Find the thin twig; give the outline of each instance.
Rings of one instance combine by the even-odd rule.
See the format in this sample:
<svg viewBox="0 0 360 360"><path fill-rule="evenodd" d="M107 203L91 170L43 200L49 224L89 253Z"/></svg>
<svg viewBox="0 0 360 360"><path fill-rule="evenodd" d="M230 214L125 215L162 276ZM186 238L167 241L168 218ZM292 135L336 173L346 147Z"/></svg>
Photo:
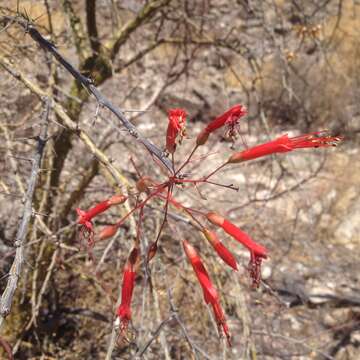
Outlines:
<svg viewBox="0 0 360 360"><path fill-rule="evenodd" d="M9 343L5 340L0 337L0 344L7 354L9 360L13 360L14 359L11 347Z"/></svg>
<svg viewBox="0 0 360 360"><path fill-rule="evenodd" d="M194 342L190 337L188 333L184 324L180 318L176 309L173 302L172 297L171 291L172 290L168 289L168 299L170 307L172 313L174 318L175 318L181 329L181 331L193 352L195 359L197 360L199 359L197 353L198 352L206 359L211 360L210 356L207 354L196 344Z"/></svg>
<svg viewBox="0 0 360 360"><path fill-rule="evenodd" d="M144 354L155 339L159 336L160 332L165 325L173 319L174 315L170 315L170 316L162 321L153 333L152 337L146 342L137 355L137 357L141 358Z"/></svg>
<svg viewBox="0 0 360 360"><path fill-rule="evenodd" d="M108 244L107 245L97 265L96 266L95 271L94 271L96 275L99 272L100 268L106 259L106 258L108 254L115 242L118 238L120 234L120 232L118 232L118 234L112 238Z"/></svg>
<svg viewBox="0 0 360 360"><path fill-rule="evenodd" d="M155 282L156 279L153 279L153 286L154 288L152 292L153 297L154 301L154 305L155 315L158 322L160 322L161 317L160 308L160 303L157 289L156 288L157 286ZM171 360L169 349L169 348L164 332L160 333L160 343L164 351L164 359L167 360Z"/></svg>

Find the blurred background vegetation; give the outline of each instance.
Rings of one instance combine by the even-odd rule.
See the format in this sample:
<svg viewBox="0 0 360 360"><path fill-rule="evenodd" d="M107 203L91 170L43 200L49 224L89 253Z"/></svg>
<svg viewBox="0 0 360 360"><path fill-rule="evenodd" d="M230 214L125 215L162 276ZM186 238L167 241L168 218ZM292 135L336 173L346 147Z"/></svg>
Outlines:
<svg viewBox="0 0 360 360"><path fill-rule="evenodd" d="M14 258L14 240L22 210L22 197L27 185L34 150L43 108L38 92L44 91L67 112L73 128L53 111L50 116L49 139L45 151L33 204L33 216L25 245L25 262L11 312L1 327L0 341L11 346L15 359L126 359L139 358L150 359L360 359L360 293L359 289L360 221L360 164L359 160L360 126L360 2L351 0L286 1L282 0L76 0L0 1L0 242L1 294L5 288L8 273ZM191 170L197 175L206 174L235 150L262 142L287 132L292 135L326 129L345 137L345 142L337 149L303 151L227 169L216 176L219 181L235 183L240 189L238 193L208 186L201 189L204 199L195 191L179 191L175 196L190 206L220 211L270 249L270 259L265 262L263 270L264 283L258 291L251 290L244 266L236 274L225 268L202 238L185 223L173 221L176 231L166 227L151 272L153 289L144 286L144 272L139 270L133 302L133 322L128 340L118 342L113 350L110 345L115 305L121 289L122 270L134 238L134 219L124 226L115 237L95 244L93 262L77 237L75 207L86 209L117 191L131 190L138 177L129 159L131 155L142 174L158 178L163 176L147 152L122 129L106 109L97 109L96 100L28 36L22 28L7 18L16 15L17 7L58 50L66 58L94 81L101 91L128 115L143 134L164 149L168 108L181 107L189 112L188 134L175 157L180 160L191 150L194 139L207 122L238 102L248 107L249 115L241 121L239 139L232 145L221 131L201 150L208 156ZM199 249L219 290L233 337L233 348L228 349L218 334L192 271L183 254L180 239L189 238ZM143 250L153 239L163 217L155 208L147 208L144 219ZM126 209L112 209L95 223L97 227L115 222ZM223 241L235 253L240 264L247 266L247 254L225 237ZM171 313L168 289L182 323L170 320L154 332ZM92 139L96 151L73 129L77 127ZM20 74L37 88L30 89L13 74ZM96 152L103 154L109 163L99 162ZM0 357L9 356L0 347Z"/></svg>

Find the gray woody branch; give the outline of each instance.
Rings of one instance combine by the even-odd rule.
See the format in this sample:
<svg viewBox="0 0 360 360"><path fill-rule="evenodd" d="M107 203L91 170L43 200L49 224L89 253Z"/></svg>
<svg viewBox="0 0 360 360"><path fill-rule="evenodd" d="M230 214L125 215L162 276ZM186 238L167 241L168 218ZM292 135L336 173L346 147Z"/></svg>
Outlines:
<svg viewBox="0 0 360 360"><path fill-rule="evenodd" d="M18 19L17 21L42 48L50 52L63 67L92 94L94 95L97 100L99 105L104 107L110 110L128 131L130 135L134 137L138 141L170 171L173 172L171 161L166 157L165 153L150 141L141 135L137 129L126 117L121 110L117 108L114 104L101 93L93 83L92 80L84 76L67 61L57 50L54 44L45 39L33 25L22 19Z"/></svg>
<svg viewBox="0 0 360 360"><path fill-rule="evenodd" d="M38 139L37 148L32 161L32 167L27 190L24 199L24 206L23 213L16 236L14 244L16 248L15 257L9 273L7 284L0 300L0 329L4 320L4 319L10 312L14 295L22 270L24 259L24 244L32 215L32 203L42 157L47 138L48 121L50 106L50 100L45 100L46 106L44 113L43 121Z"/></svg>

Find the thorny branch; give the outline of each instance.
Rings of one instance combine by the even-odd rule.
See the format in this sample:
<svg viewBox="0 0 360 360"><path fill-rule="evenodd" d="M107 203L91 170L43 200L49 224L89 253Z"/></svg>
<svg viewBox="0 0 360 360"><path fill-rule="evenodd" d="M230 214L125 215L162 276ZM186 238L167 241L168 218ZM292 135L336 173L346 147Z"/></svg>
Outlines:
<svg viewBox="0 0 360 360"><path fill-rule="evenodd" d="M99 91L90 78L84 76L67 61L57 50L54 44L45 39L35 27L26 20L18 18L17 23L21 25L29 34L33 40L37 42L43 49L50 52L63 67L78 81L92 94L93 94L98 102L99 106L105 107L111 111L128 131L130 135L136 139L171 172L172 170L171 161L166 157L165 153L149 140L141 135L135 126L127 118L121 110L117 108L114 104Z"/></svg>
<svg viewBox="0 0 360 360"><path fill-rule="evenodd" d="M126 41L132 32L136 29L143 23L153 14L159 9L164 6L170 3L171 0L154 0L150 1L144 6L136 17L122 28L115 34L115 40L111 41L107 44L105 44L105 47L110 49L110 58L113 60L117 54L120 48Z"/></svg>
<svg viewBox="0 0 360 360"><path fill-rule="evenodd" d="M120 172L111 162L109 158L96 146L94 141L90 138L88 134L77 125L67 114L64 108L60 104L55 101L52 101L51 106L54 111L62 121L62 125L66 126L70 130L76 133L78 136L88 148L93 155L98 159L101 164L103 164L118 184L122 184L127 185L128 183L126 179ZM20 81L35 94L42 99L48 95L42 89L32 82L21 72L12 68L9 62L0 56L0 66L4 67L10 74Z"/></svg>
<svg viewBox="0 0 360 360"><path fill-rule="evenodd" d="M22 217L16 236L14 244L16 251L14 260L9 273L7 284L0 301L0 329L6 316L10 313L13 299L22 270L24 259L24 245L28 228L32 215L32 203L38 175L40 168L43 153L47 138L48 123L50 108L50 99L45 100L46 106L43 118L41 131L38 140L37 148L32 161L32 167L27 190L24 200L24 208Z"/></svg>
<svg viewBox="0 0 360 360"><path fill-rule="evenodd" d="M235 76L237 80L242 86L244 91L248 94L252 92L255 92L256 103L257 102L260 109L259 113L254 116L255 118L259 115L263 123L265 128L268 129L268 124L268 120L271 120L271 117L267 118L268 114L268 105L264 99L262 94L260 92L261 89L258 89L255 85L257 81L262 83L261 79L262 75L260 70L261 66L259 64L259 71L255 73L258 79L253 81L253 89L246 89L246 87L242 85L242 81L236 74L232 67L233 61L229 61L225 56L221 56L221 59L226 65L231 72ZM232 28L228 35L224 39L224 40L219 42L216 38L205 41L197 39L187 39L187 44L197 43L201 43L201 45L210 46L232 50L235 54L237 52L235 48L236 48L236 43L234 48L229 46L231 42L227 43L227 38L231 33L234 28ZM276 195L275 190L278 190L277 186L273 187L270 192L269 198L267 197L263 199L258 199L255 196L254 202L263 202L268 201L275 199L284 194L292 190L294 190L303 183L302 180L301 182L290 188ZM297 95L292 87L291 81L289 81L288 76L291 80L289 73L287 72L283 74L284 80L283 88L288 91L290 99L293 96L297 101ZM168 41L160 40L159 42L149 46L144 49L146 50L139 52L140 56L141 56L148 51L150 51L154 48L161 43L165 42L166 43L183 44L186 42L180 38L179 41L170 41L172 38ZM250 15L256 13L256 17L258 9L255 10L255 6L247 4L247 2L243 2L248 5L240 5L246 7ZM279 45L277 48L278 54L283 56L281 58L285 58L283 51L287 48ZM173 217L177 219L182 221L187 222L188 220L184 218L180 218L180 215L168 213L169 217ZM198 32L200 39L203 35L205 37L207 33L203 28L203 24L201 24L201 27ZM121 67L127 66L133 63L133 59L137 60L138 58L136 54L134 57L129 60L125 65L121 65ZM256 58L257 59L249 58L249 62L255 62L260 61L261 63L260 55L256 53ZM274 42L278 39L271 35L274 31L269 32L266 26L266 33L270 36L272 41ZM164 320L165 324L161 323L158 328L159 331L165 327L167 320ZM145 205L150 208L157 211L164 212L164 210L152 208L150 205ZM76 128L71 128L73 132L75 132L79 135L82 131L81 129L78 134L77 129L73 130ZM244 333L244 339L248 339L250 333ZM238 51L238 55L246 57L245 56L244 52ZM189 14L187 9L186 14L186 19L188 14L189 17L191 21L191 14ZM90 91L88 87L87 87L81 82L84 86L83 91L86 89ZM88 0L88 3L93 3L94 5L96 1ZM150 340L152 341L156 340L158 334ZM146 3L148 4L157 2L159 1L151 1ZM246 44L240 46L246 50ZM64 3L70 3L72 2L63 0ZM169 318L164 318L170 320L172 317L170 313ZM257 354L253 353L253 358L255 358ZM110 48L105 46L105 51ZM218 49L217 52L220 56L221 54ZM249 57L255 56L249 53ZM293 64L290 64L290 68L292 69ZM124 34L130 34L123 31ZM247 103L250 103L249 97ZM244 300L242 299L241 303L244 303ZM250 199L249 203L254 200ZM130 29L133 27L129 26L128 28ZM29 241L27 241L27 245L29 245ZM50 51L49 48L45 50ZM77 79L75 76L75 83ZM79 136L83 141L85 140ZM324 4L329 2L325 1ZM242 206L248 205L247 203ZM204 16L200 18L206 18ZM71 123L75 125L75 122ZM271 196L271 194L275 194L275 195ZM247 49L248 52L251 50ZM164 3L166 1L161 1ZM100 106L102 104L99 102ZM67 114L64 112L65 116ZM150 342L149 346L152 344ZM251 8L254 6L254 9ZM82 133L87 135L84 132ZM241 2L237 2L240 4ZM185 6L189 6L188 4ZM336 26L337 28L338 22ZM87 49L88 51L91 49ZM271 88L273 89L273 85ZM312 17L313 15L309 16ZM124 43L125 41L121 42ZM89 34L90 36L90 31ZM225 354L224 357L225 359Z"/></svg>

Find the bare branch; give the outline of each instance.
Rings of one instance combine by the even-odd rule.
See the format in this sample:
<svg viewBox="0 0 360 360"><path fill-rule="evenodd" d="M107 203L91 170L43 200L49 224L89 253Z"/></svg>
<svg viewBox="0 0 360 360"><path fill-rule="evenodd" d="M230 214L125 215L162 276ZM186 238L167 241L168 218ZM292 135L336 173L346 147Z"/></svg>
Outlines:
<svg viewBox="0 0 360 360"><path fill-rule="evenodd" d="M137 129L127 118L122 111L112 104L110 100L108 99L95 87L90 79L84 76L76 69L59 53L54 45L43 37L34 26L23 20L18 19L18 22L42 48L52 53L53 55L64 68L77 80L94 95L100 105L110 110L120 121L124 127L128 130L129 134L146 147L147 150L154 156L170 171L172 171L171 161L166 157L164 152L151 142L140 134ZM151 7L149 3L150 9Z"/></svg>
<svg viewBox="0 0 360 360"><path fill-rule="evenodd" d="M198 352L206 359L211 359L209 355L208 355L196 344L193 341L190 337L188 333L184 324L180 318L173 302L172 297L171 289L169 288L167 292L168 294L168 302L169 300L170 309L173 315L180 327L182 333L189 345L193 352L195 359L198 359L197 351Z"/></svg>
<svg viewBox="0 0 360 360"><path fill-rule="evenodd" d="M68 16L73 35L75 45L77 53L79 57L80 62L86 59L89 55L87 50L88 46L86 39L85 33L80 18L76 14L73 8L72 2L68 0L63 0L63 7L65 12Z"/></svg>
<svg viewBox="0 0 360 360"><path fill-rule="evenodd" d="M54 111L58 116L64 126L75 133L82 140L89 150L105 167L107 169L118 184L128 185L127 179L122 175L118 169L113 166L109 158L96 146L94 142L87 133L78 126L67 114L65 110L59 103L52 101L51 105L52 105ZM48 95L35 84L28 79L24 74L19 71L12 68L8 61L0 56L0 65L13 76L20 81L35 94L41 99L42 99Z"/></svg>
<svg viewBox="0 0 360 360"><path fill-rule="evenodd" d="M140 358L144 355L147 350L154 340L159 336L160 332L165 325L169 322L171 321L174 316L175 315L170 315L170 316L162 321L153 333L152 337L149 339L139 351L140 352L136 355Z"/></svg>
<svg viewBox="0 0 360 360"><path fill-rule="evenodd" d="M100 49L100 43L98 37L97 25L96 20L96 0L86 0L86 7L87 25L87 29L91 47L94 52L98 53Z"/></svg>
<svg viewBox="0 0 360 360"><path fill-rule="evenodd" d="M32 214L32 203L42 157L47 138L48 121L50 108L50 100L45 98L46 107L42 125L41 132L38 138L38 143L36 151L34 155L32 168L24 201L25 201L23 214L16 236L14 244L16 251L14 260L9 273L7 284L0 301L0 328L6 316L10 313L13 299L21 273L24 260L24 244Z"/></svg>
<svg viewBox="0 0 360 360"><path fill-rule="evenodd" d="M113 61L120 48L127 40L131 34L159 9L170 3L171 0L152 0L147 3L140 11L134 19L129 22L121 29L118 32L115 36L115 40L112 41L106 44L106 48L110 49L110 57Z"/></svg>

